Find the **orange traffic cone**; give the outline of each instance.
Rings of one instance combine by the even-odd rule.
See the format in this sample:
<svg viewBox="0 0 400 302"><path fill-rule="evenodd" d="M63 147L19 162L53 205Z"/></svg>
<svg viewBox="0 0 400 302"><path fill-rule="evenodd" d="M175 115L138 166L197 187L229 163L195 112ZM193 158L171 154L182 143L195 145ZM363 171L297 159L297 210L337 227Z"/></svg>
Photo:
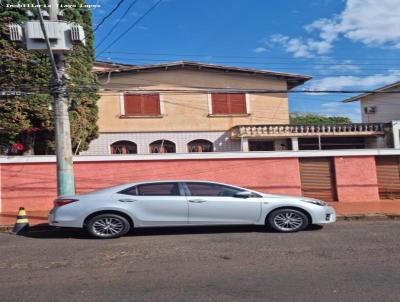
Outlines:
<svg viewBox="0 0 400 302"><path fill-rule="evenodd" d="M26 232L29 228L29 223L27 215L25 210L24 207L20 207L18 213L16 222L12 232L16 234L21 234L19 233Z"/></svg>

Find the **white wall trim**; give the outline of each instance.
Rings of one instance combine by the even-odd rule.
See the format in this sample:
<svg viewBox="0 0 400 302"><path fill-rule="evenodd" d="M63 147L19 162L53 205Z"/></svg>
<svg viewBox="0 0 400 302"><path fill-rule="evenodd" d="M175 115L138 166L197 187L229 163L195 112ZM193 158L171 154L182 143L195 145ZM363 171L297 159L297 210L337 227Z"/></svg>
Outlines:
<svg viewBox="0 0 400 302"><path fill-rule="evenodd" d="M251 95L248 93L245 94L246 108L246 113L249 114L251 113Z"/></svg>
<svg viewBox="0 0 400 302"><path fill-rule="evenodd" d="M123 161L168 160L208 159L237 159L260 158L287 158L310 157L327 157L331 156L340 157L363 156L392 155L396 155L400 156L400 150L392 149L366 149L362 150L358 149L352 150L330 150L290 151L280 151L258 152L224 152L202 153L185 153L163 154L143 154L121 155L82 155L74 157L74 162L118 161ZM52 163L56 161L55 156L0 156L0 164L25 163Z"/></svg>
<svg viewBox="0 0 400 302"><path fill-rule="evenodd" d="M241 140L241 151L244 152L248 152L249 150L249 143L248 138L246 138L242 137Z"/></svg>
<svg viewBox="0 0 400 302"><path fill-rule="evenodd" d="M212 101L212 97L211 93L209 93L207 94L208 108L208 114L213 114Z"/></svg>
<svg viewBox="0 0 400 302"><path fill-rule="evenodd" d="M119 95L120 111L120 115L125 115L125 110L124 97L124 93L121 92Z"/></svg>
<svg viewBox="0 0 400 302"><path fill-rule="evenodd" d="M393 138L394 148L399 149L400 149L400 121L392 121L392 126Z"/></svg>
<svg viewBox="0 0 400 302"><path fill-rule="evenodd" d="M163 115L165 114L165 110L164 95L160 93L159 96L159 102L160 110L160 114Z"/></svg>

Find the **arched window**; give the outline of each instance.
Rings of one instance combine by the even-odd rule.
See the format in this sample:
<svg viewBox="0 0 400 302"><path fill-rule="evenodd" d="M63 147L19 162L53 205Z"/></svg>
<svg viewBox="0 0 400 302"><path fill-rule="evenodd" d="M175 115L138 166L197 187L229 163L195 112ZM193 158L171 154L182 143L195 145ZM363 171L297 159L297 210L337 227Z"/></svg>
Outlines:
<svg viewBox="0 0 400 302"><path fill-rule="evenodd" d="M207 140L201 139L197 139L199 140L194 140L188 143L188 151L191 152L213 152L213 143Z"/></svg>
<svg viewBox="0 0 400 302"><path fill-rule="evenodd" d="M118 141L113 143L111 146L111 154L137 154L137 146L134 142L123 140L122 141Z"/></svg>
<svg viewBox="0 0 400 302"><path fill-rule="evenodd" d="M149 147L150 147L150 153L176 153L176 147L174 142L167 140L158 140L153 142L152 142Z"/></svg>

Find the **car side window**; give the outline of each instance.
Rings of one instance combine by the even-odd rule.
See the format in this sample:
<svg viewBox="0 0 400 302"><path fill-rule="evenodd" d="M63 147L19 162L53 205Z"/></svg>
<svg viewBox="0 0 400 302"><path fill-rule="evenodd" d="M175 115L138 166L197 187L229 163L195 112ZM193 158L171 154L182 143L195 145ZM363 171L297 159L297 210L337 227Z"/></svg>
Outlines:
<svg viewBox="0 0 400 302"><path fill-rule="evenodd" d="M120 193L118 194L132 195L136 196L137 194L137 186L134 186L123 190L117 193Z"/></svg>
<svg viewBox="0 0 400 302"><path fill-rule="evenodd" d="M232 197L239 192L242 192L243 190L223 185L208 183L186 183L187 186L189 190L190 195L193 196L225 196Z"/></svg>
<svg viewBox="0 0 400 302"><path fill-rule="evenodd" d="M146 184L138 185L137 188L137 195L140 196L181 196L179 188L178 183L154 183L152 184Z"/></svg>

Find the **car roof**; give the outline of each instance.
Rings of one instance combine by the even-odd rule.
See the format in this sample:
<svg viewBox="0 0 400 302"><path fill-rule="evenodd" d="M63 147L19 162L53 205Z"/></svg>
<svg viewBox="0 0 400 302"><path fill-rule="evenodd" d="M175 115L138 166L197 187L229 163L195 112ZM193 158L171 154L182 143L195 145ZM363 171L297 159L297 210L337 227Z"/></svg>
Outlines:
<svg viewBox="0 0 400 302"><path fill-rule="evenodd" d="M192 182L200 183L198 182L205 183L218 184L230 186L237 187L237 186L229 184L219 182L203 180L179 180L173 179L171 180L155 180L145 181L130 183L132 185L146 184L153 183L160 183L179 182Z"/></svg>

